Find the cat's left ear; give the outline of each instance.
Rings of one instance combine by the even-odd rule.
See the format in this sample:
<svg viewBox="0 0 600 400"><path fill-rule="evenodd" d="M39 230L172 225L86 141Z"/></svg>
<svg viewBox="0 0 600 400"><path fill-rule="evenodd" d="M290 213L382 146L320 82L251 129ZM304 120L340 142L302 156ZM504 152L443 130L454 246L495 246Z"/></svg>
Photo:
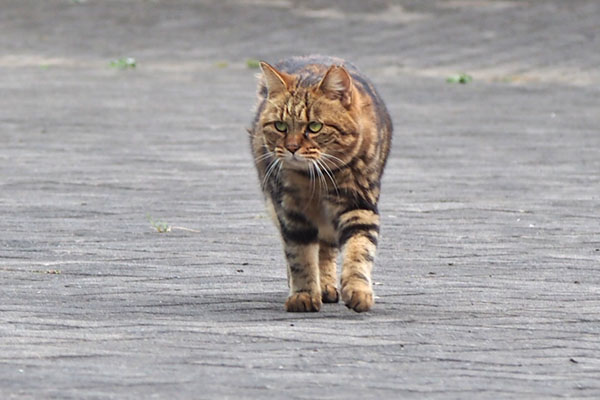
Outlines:
<svg viewBox="0 0 600 400"><path fill-rule="evenodd" d="M287 91L291 88L294 81L294 77L293 76L277 70L269 64L265 62L260 62L260 67L262 71L269 96L273 96L275 94Z"/></svg>
<svg viewBox="0 0 600 400"><path fill-rule="evenodd" d="M346 69L342 66L333 65L328 70L319 85L319 89L329 98L334 99L339 99L344 107L348 108L352 102L352 78Z"/></svg>

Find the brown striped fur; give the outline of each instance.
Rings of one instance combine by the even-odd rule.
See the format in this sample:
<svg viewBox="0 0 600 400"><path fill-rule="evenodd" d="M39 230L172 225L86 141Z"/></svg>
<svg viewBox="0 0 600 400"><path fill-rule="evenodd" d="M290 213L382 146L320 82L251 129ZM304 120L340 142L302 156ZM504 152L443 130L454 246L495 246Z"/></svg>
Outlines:
<svg viewBox="0 0 600 400"><path fill-rule="evenodd" d="M289 58L272 66L263 62L259 86L259 103L255 119L250 130L252 151L269 211L282 236L288 271L289 296L285 304L286 311L319 311L322 302L338 302L340 293L345 305L358 312L368 311L374 303L371 276L379 233L379 216L377 207L380 191L380 181L389 151L392 133L392 124L385 106L371 83L351 64L341 59L319 56ZM340 250L342 254L341 291L337 289L336 259ZM309 127L321 129L312 132Z"/></svg>

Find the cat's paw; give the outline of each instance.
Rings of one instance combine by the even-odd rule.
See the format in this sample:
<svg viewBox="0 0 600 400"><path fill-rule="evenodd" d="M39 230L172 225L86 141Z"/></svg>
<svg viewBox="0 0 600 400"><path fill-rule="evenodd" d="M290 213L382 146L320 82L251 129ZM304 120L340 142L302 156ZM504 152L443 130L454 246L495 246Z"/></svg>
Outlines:
<svg viewBox="0 0 600 400"><path fill-rule="evenodd" d="M342 299L347 307L357 312L365 312L371 309L374 304L374 297L372 289L368 287L360 287L363 285L354 285L351 283L342 288Z"/></svg>
<svg viewBox="0 0 600 400"><path fill-rule="evenodd" d="M339 293L337 289L334 285L330 285L328 284L323 287L322 288L322 302L325 303L337 303L339 300Z"/></svg>
<svg viewBox="0 0 600 400"><path fill-rule="evenodd" d="M321 295L315 295L311 296L311 294L307 292L299 292L301 293L296 293L289 296L285 303L285 310L289 312L316 312L320 310L322 304Z"/></svg>

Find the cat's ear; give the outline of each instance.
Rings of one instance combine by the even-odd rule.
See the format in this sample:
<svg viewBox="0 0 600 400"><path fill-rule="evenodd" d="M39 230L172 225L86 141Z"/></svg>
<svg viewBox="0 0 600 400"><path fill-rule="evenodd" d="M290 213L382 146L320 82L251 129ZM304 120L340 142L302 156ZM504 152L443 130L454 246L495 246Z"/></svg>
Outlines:
<svg viewBox="0 0 600 400"><path fill-rule="evenodd" d="M333 99L339 99L347 109L352 103L352 78L345 68L341 66L332 65L325 74L319 85L319 90L321 90L326 97Z"/></svg>
<svg viewBox="0 0 600 400"><path fill-rule="evenodd" d="M260 67L262 71L269 96L285 91L289 91L292 85L294 80L293 76L283 72L279 71L267 63L260 61Z"/></svg>

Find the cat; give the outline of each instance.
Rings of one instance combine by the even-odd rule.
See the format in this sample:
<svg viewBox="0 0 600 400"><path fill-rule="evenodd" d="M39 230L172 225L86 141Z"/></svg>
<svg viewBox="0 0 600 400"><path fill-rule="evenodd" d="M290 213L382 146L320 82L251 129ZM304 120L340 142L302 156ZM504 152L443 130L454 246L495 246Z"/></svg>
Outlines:
<svg viewBox="0 0 600 400"><path fill-rule="evenodd" d="M323 56L290 57L272 66L261 61L258 92L259 101L254 120L249 132L252 152L268 210L282 237L287 266L289 293L284 309L290 312L318 312L323 303L336 303L340 296L347 307L357 312L369 311L374 303L371 275L379 234L378 204L382 175L391 145L392 123L386 107L370 81L353 65L341 59ZM340 250L343 258L339 292L337 288L336 259Z"/></svg>

